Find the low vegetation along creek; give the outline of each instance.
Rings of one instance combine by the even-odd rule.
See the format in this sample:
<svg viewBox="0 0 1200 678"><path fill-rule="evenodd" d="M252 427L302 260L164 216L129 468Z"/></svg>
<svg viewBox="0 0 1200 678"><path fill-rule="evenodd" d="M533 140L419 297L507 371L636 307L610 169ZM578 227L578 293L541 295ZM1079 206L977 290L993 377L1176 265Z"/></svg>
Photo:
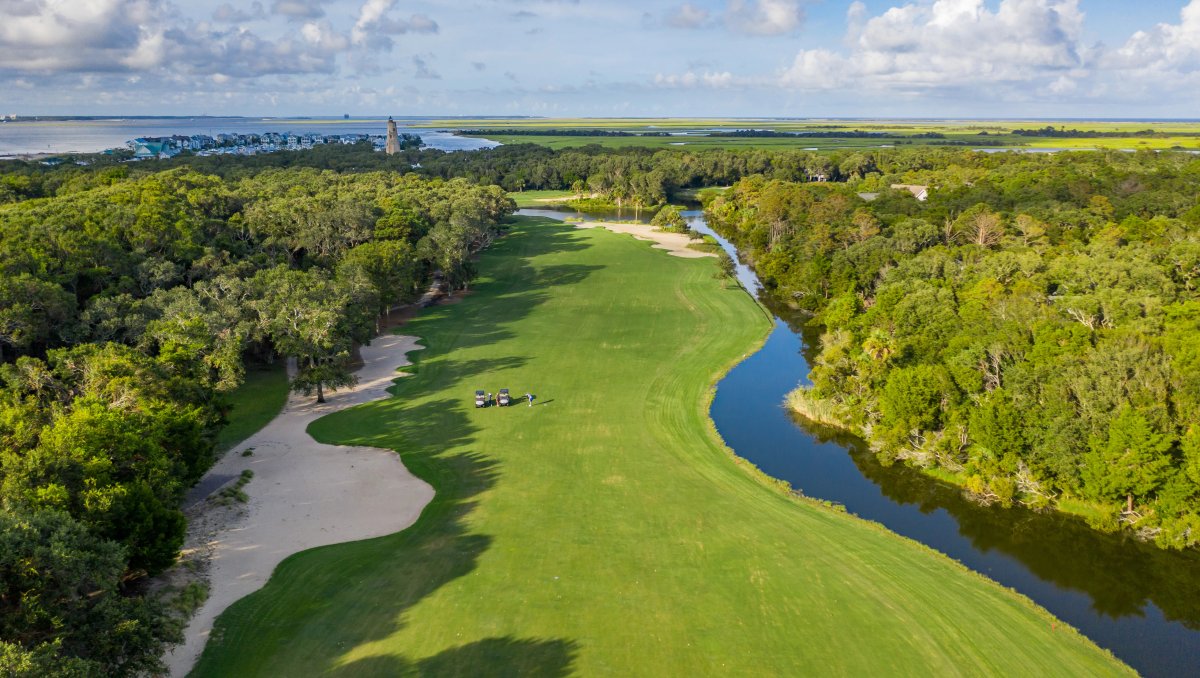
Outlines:
<svg viewBox="0 0 1200 678"><path fill-rule="evenodd" d="M1078 512L1094 526L1171 549L1194 549L1197 541L1197 326L1196 158L1184 154L1034 157L917 150L825 156L792 152L501 149L465 155L413 150L391 157L352 147L289 155L50 169L27 163L6 165L0 209L0 541L0 668L18 675L134 675L159 671L205 588L170 584L188 528L181 506L188 488L210 472L225 419L248 435L276 409L243 405L287 386L316 404L350 388L391 308L415 302L429 288L455 291L453 302L407 312L402 332L424 345L387 396L314 420L306 431L320 443L390 450L435 494L411 528L376 538L306 550L282 560L264 587L226 608L193 670L196 675L401 674L796 674L837 668L847 673L1129 674L1128 667L1037 605L916 542L792 491L726 449L707 412L717 377L761 346L772 325L760 306L728 278L729 260L677 257L620 233L513 215L517 204L498 186L559 191L602 205L654 210L689 188L732 183L730 191L705 196L710 223L740 246L774 297L807 317L814 339L812 384L792 401L807 416L862 435L875 462L917 468L957 484L979 502ZM212 500L232 506L254 498L265 476L235 473L241 456L222 460L236 481ZM474 390L536 393L533 407L474 408ZM219 442L249 460L271 453L228 434ZM657 220L668 229L685 230L670 207ZM295 366L286 385L275 374L289 361Z"/></svg>

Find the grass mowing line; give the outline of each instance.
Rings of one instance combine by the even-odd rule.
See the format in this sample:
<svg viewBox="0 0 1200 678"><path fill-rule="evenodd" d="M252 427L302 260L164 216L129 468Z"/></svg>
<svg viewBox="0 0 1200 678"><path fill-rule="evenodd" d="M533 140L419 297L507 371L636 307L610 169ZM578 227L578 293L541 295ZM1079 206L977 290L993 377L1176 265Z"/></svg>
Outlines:
<svg viewBox="0 0 1200 678"><path fill-rule="evenodd" d="M412 528L388 537L306 551L282 562L267 587L228 608L194 675L654 675L954 674L1127 675L1129 670L1029 601L904 538L871 524L777 492L732 456L716 435L704 402L719 375L764 338L769 325L743 292L713 279L713 261L671 258L634 239L599 230L579 230L546 220L524 219L481 260L482 277L460 304L428 309L403 329L426 340L413 375L397 383L394 397L321 418L310 429L319 440L397 448L411 471L434 486L438 494ZM470 393L504 387L538 394L536 407L474 409Z"/></svg>
<svg viewBox="0 0 1200 678"><path fill-rule="evenodd" d="M285 365L281 362L273 367L247 370L243 384L226 396L230 406L227 425L221 429L218 435L216 448L218 452L225 452L248 438L261 429L281 411L289 395L288 382Z"/></svg>

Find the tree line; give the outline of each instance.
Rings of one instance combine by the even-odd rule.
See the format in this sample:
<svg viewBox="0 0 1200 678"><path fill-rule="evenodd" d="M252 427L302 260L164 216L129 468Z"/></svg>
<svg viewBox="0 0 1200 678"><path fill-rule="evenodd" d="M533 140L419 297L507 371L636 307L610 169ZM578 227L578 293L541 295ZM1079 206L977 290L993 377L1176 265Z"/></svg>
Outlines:
<svg viewBox="0 0 1200 678"><path fill-rule="evenodd" d="M1198 136L1198 133L1181 131L1162 132L1149 128L1141 130L1090 130L1068 129L1064 127L1057 128L1048 125L1042 128L1022 129L1013 129L1010 133L1016 136L1052 138L1134 138Z"/></svg>
<svg viewBox="0 0 1200 678"><path fill-rule="evenodd" d="M859 432L885 463L903 462L953 477L978 499L1003 505L1060 506L1083 514L1099 529L1125 528L1168 548L1200 544L1200 193L1200 159L1186 153L1084 153L1049 155L928 154L929 163L902 171L880 169L842 184L804 184L761 177L746 178L707 205L711 222L748 254L765 285L789 304L810 313L822 333L812 361L812 386L793 393L791 404L805 416ZM930 186L926 203L889 186L900 183Z"/></svg>
<svg viewBox="0 0 1200 678"><path fill-rule="evenodd" d="M550 128L517 128L494 128L459 130L455 133L467 136L568 136L591 137L663 137L670 136L670 132L660 131L631 131L610 129Z"/></svg>
<svg viewBox="0 0 1200 678"><path fill-rule="evenodd" d="M224 395L241 383L247 363L295 359L298 369L291 388L323 397L323 390L349 384L352 348L373 338L380 312L418 297L437 275L452 288L466 286L474 273L471 256L494 238L516 205L499 188L386 172L338 173L304 168L245 170L225 178L181 166L161 172L148 165L10 172L0 176L9 196L0 209L0 673L7 675L133 675L157 671L164 643L178 638L178 625L155 600L133 594L142 579L173 564L187 528L180 506L183 494L214 462L214 437L224 421Z"/></svg>
<svg viewBox="0 0 1200 678"><path fill-rule="evenodd" d="M0 203L54 195L63 184L94 181L99 177L183 167L228 179L238 179L267 169L308 168L349 173L396 171L443 179L463 178L478 185L495 185L511 192L530 190L570 190L593 193L613 204L651 207L669 202L684 190L712 186L727 186L744 177L759 175L778 180L797 182L844 182L946 166L998 166L1014 161L1004 153L982 158L967 149L946 147L953 144L983 145L987 141L945 142L945 146L925 146L890 149L851 149L819 152L796 149L767 149L607 148L597 145L557 150L526 142L470 152L448 152L435 149L407 149L392 156L375 151L370 143L323 145L307 151L269 153L246 157L230 156L192 157L124 163L105 156L87 156L88 168L65 164L51 169L34 162L0 161Z"/></svg>

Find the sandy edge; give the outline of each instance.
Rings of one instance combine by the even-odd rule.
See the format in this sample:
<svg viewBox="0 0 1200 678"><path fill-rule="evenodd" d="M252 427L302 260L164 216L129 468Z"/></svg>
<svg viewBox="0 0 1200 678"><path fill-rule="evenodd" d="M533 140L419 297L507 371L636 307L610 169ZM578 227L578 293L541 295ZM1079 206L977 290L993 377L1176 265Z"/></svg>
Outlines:
<svg viewBox="0 0 1200 678"><path fill-rule="evenodd" d="M688 248L689 243L703 241L694 241L684 234L658 230L653 226L642 224L630 224L596 221L574 223L576 228L603 228L616 233L629 234L640 240L653 242L652 248L664 250L673 256L684 258L692 258L715 257L715 254Z"/></svg>
<svg viewBox="0 0 1200 678"><path fill-rule="evenodd" d="M422 348L412 336L384 335L361 349L363 362L357 386L327 395L328 403L317 405L314 398L292 394L282 412L258 433L229 451L208 473L237 476L244 469L253 469L254 477L244 489L250 498L238 511L205 502L189 520L188 544L193 555L207 561L211 593L186 627L184 643L171 649L165 658L171 676L185 676L203 651L217 616L237 600L263 587L276 567L285 557L314 547L393 534L413 524L434 495L433 488L408 472L393 449L326 445L316 442L305 432L309 424L320 417L365 402L389 397L386 390L400 374L396 369L410 364L406 353ZM241 456L247 448L253 448L253 456Z"/></svg>

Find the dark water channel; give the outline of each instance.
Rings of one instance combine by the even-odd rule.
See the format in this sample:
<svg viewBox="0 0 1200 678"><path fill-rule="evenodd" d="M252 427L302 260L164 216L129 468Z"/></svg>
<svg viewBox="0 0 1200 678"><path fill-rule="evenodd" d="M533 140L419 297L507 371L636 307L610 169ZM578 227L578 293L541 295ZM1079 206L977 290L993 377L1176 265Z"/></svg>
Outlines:
<svg viewBox="0 0 1200 678"><path fill-rule="evenodd" d="M719 384L710 414L730 448L772 476L785 480L808 496L839 502L853 513L934 548L1035 601L1147 676L1200 676L1200 553L1165 551L1122 535L1104 535L1074 517L1015 508L982 507L965 499L959 489L901 465L883 468L859 439L801 421L783 406L784 396L799 383L807 383L806 341L801 319L763 295L759 296L775 317L774 328L763 348L739 364ZM712 235L736 258L734 247L711 231L700 212L686 212L693 229ZM743 286L757 294L762 290L752 270L739 262L737 275ZM532 216L597 218L562 210L521 210Z"/></svg>

